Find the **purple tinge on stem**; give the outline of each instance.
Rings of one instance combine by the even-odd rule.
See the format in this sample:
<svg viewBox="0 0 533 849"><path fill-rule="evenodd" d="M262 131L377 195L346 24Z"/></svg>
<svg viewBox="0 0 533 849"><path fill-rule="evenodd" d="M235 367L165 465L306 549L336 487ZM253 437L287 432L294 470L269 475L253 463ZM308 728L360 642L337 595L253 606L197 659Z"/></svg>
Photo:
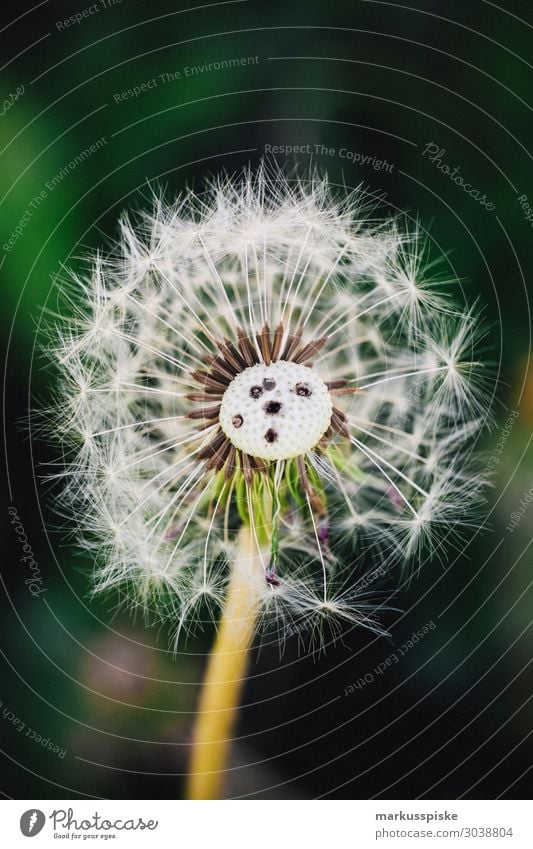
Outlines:
<svg viewBox="0 0 533 849"><path fill-rule="evenodd" d="M268 568L265 572L265 579L267 583L271 586L277 587L281 585L281 580L278 576L272 569Z"/></svg>
<svg viewBox="0 0 533 849"><path fill-rule="evenodd" d="M386 493L389 500L395 509L399 511L403 509L404 505L404 502L400 494L397 489L391 486L387 489Z"/></svg>
<svg viewBox="0 0 533 849"><path fill-rule="evenodd" d="M183 527L184 522L176 522L171 524L171 525L166 531L163 538L167 541L171 541L177 538L181 531Z"/></svg>
<svg viewBox="0 0 533 849"><path fill-rule="evenodd" d="M319 522L317 530L318 540L319 538L320 542L327 546L329 541L329 535L330 527L328 519L324 519Z"/></svg>

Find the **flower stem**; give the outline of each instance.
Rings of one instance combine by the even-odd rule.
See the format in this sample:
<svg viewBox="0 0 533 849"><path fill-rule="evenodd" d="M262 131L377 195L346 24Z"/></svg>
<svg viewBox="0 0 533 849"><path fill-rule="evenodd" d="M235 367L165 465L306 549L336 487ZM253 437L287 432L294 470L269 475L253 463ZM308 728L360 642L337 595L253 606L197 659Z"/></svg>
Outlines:
<svg viewBox="0 0 533 849"><path fill-rule="evenodd" d="M209 658L196 716L186 794L187 799L220 799L225 768L231 747L232 735L236 720L238 703L244 680L248 658L258 616L260 592L264 587L264 572L256 542L249 526L243 526L238 535L225 606L219 625L216 641Z"/></svg>

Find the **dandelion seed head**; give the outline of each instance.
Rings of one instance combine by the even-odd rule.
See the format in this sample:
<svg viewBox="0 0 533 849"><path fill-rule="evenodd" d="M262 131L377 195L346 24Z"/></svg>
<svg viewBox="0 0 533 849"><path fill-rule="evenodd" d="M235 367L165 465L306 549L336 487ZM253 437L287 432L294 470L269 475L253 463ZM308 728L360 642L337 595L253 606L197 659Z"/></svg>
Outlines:
<svg viewBox="0 0 533 849"><path fill-rule="evenodd" d="M64 305L49 330L49 352L60 373L60 387L49 420L62 452L60 514L73 516L79 541L96 561L96 591L116 589L129 604L173 620L176 634L200 626L223 606L234 540L242 524L251 528L264 568L260 628L285 634L306 629L319 633L323 620L380 630L371 602L356 591L361 561L366 571L373 557L386 569L411 562L417 569L426 555L439 550L441 538L473 525L471 510L482 494L483 480L471 458L472 443L486 420L489 403L485 371L479 364L476 309L462 311L440 292L426 270L427 251L418 225L409 228L401 218L377 220L375 204L361 190L336 196L323 175L289 180L261 165L256 173L214 178L203 193L186 192L171 204L156 195L150 212L122 218L118 242L106 256L97 254L82 273L65 272L57 286Z"/></svg>

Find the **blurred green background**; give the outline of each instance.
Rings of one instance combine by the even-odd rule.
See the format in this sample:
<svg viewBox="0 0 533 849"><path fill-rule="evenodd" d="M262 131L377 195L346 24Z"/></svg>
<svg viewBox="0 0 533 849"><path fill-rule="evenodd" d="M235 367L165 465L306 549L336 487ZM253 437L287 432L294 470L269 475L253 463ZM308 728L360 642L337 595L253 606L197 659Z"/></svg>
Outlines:
<svg viewBox="0 0 533 849"><path fill-rule="evenodd" d="M415 0L410 4L354 0L261 3L250 0L199 5L121 0L67 2L3 3L0 128L2 332L6 348L7 474L12 512L4 514L1 712L4 796L19 798L172 798L180 795L194 705L211 634L182 646L176 658L167 653L167 636L89 597L89 566L62 535L49 530L57 523L42 476L54 454L37 433L31 442L24 422L30 404L46 404L55 383L36 348L42 306L54 307L51 281L61 267L116 235L116 220L122 209L145 207L153 183L164 186L169 197L223 168L234 171L266 154L284 167L319 167L338 185L363 186L383 199L384 213L405 209L428 233L431 256L445 255L458 301L478 302L490 329L484 344L498 376L494 429L479 436L489 465L497 470L486 527L449 553L448 567L432 562L402 591L385 620L393 635L389 641L352 631L320 657L306 656L293 638L281 660L276 647L267 647L254 656L226 794L260 798L345 797L432 798L529 796L531 771L531 548L533 509L525 498L533 484L530 439L533 421L528 290L532 240L531 129L532 9L528 1L506 3ZM398 663L351 694L347 686L373 670L428 621L437 626ZM30 574L18 524L39 570ZM273 154L273 146L302 145L297 155ZM451 178L455 169L473 189L470 195Z"/></svg>

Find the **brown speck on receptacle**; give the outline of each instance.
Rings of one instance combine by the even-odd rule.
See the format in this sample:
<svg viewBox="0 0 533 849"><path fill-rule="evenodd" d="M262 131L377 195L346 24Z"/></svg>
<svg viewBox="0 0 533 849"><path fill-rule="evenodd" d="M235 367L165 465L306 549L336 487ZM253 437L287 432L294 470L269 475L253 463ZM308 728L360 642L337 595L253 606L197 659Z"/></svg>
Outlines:
<svg viewBox="0 0 533 849"><path fill-rule="evenodd" d="M270 415L279 413L281 409L282 405L279 401L270 401L265 405L264 409L266 414Z"/></svg>
<svg viewBox="0 0 533 849"><path fill-rule="evenodd" d="M276 386L276 381L272 378L264 378L263 382L263 386L264 390L269 391L273 390Z"/></svg>
<svg viewBox="0 0 533 849"><path fill-rule="evenodd" d="M312 393L308 386L302 383L298 383L295 387L295 391L298 396L305 397L310 397Z"/></svg>
<svg viewBox="0 0 533 849"><path fill-rule="evenodd" d="M259 398L263 393L263 390L261 386L255 385L250 388L250 396L255 399Z"/></svg>
<svg viewBox="0 0 533 849"><path fill-rule="evenodd" d="M266 431L265 436L265 440L269 443L273 443L277 440L278 436L277 431L271 428L270 428Z"/></svg>
<svg viewBox="0 0 533 849"><path fill-rule="evenodd" d="M232 424L235 428L239 428L242 426L243 422L243 417L239 414L236 415L232 417Z"/></svg>

